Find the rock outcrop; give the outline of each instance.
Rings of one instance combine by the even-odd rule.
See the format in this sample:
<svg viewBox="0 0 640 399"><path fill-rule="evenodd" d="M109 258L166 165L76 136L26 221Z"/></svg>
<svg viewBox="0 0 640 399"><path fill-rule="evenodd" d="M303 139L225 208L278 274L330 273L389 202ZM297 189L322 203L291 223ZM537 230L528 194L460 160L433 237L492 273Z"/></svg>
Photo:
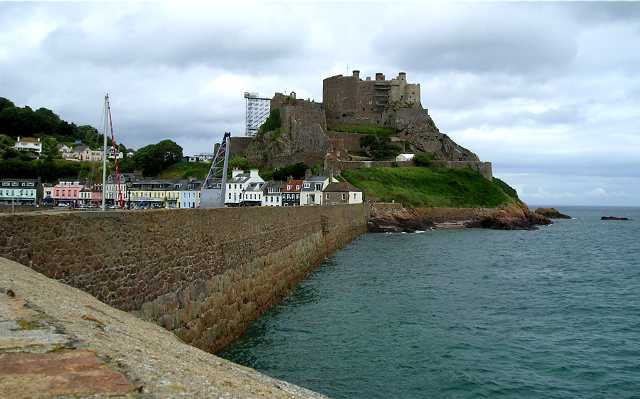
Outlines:
<svg viewBox="0 0 640 399"><path fill-rule="evenodd" d="M468 161L479 162L480 160L478 156L469 150L457 144L448 136L440 132L432 118L428 114L419 104L409 108L401 108L390 113L392 126L396 129L398 137L406 142L409 146L410 152L425 152L433 154L435 159L453 161Z"/></svg>
<svg viewBox="0 0 640 399"><path fill-rule="evenodd" d="M517 203L501 207L491 214L470 222L465 226L475 228L485 228L503 230L527 230L534 229L539 225L547 225L552 224L551 220L543 215L531 212L525 204L521 203Z"/></svg>
<svg viewBox="0 0 640 399"><path fill-rule="evenodd" d="M539 214L551 219L571 219L571 216L564 214L560 212L555 208L537 208L535 211L536 214Z"/></svg>
<svg viewBox="0 0 640 399"><path fill-rule="evenodd" d="M624 217L608 216L605 216L601 217L601 220L605 220L622 221L627 221L631 219Z"/></svg>
<svg viewBox="0 0 640 399"><path fill-rule="evenodd" d="M368 225L369 232L390 232L394 233L423 231L431 228L435 225L432 220L422 215L416 209L406 208L386 209L372 208Z"/></svg>
<svg viewBox="0 0 640 399"><path fill-rule="evenodd" d="M258 133L246 151L248 161L256 165L271 168L284 166L300 162L310 165L322 164L329 149L329 139L326 133L327 129L325 116L322 104L304 100L296 99L294 92L289 97L277 92L271 102L271 109L279 112L281 124L279 128L271 131Z"/></svg>
<svg viewBox="0 0 640 399"><path fill-rule="evenodd" d="M515 203L495 208L405 208L398 206L389 208L372 205L368 227L370 232L412 232L430 229L466 227L467 228L482 228L506 230L525 230L534 229L539 225L545 225L552 224L551 220L542 215L531 212L524 203Z"/></svg>

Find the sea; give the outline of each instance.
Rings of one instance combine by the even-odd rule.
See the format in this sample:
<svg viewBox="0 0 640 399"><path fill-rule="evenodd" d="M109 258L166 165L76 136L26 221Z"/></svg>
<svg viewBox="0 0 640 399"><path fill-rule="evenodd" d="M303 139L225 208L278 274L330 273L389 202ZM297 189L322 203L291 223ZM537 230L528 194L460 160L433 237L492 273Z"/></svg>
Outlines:
<svg viewBox="0 0 640 399"><path fill-rule="evenodd" d="M244 336L217 355L334 398L640 398L640 208L603 208L567 207L558 209L574 217L533 231L503 231L476 229L429 231L411 234L366 234L329 258L284 300L253 323ZM628 216L632 221L600 221L600 216Z"/></svg>

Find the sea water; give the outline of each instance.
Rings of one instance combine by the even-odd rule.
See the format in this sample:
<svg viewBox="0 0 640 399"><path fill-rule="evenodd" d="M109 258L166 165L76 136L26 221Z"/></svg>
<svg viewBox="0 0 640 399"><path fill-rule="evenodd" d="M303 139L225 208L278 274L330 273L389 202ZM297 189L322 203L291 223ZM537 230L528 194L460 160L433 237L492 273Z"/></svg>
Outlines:
<svg viewBox="0 0 640 399"><path fill-rule="evenodd" d="M640 397L640 208L561 208L574 217L534 231L455 230L429 231L422 234L366 234L327 260L283 301L254 323L244 336L219 355L267 374L337 398L469 398L490 397L529 398L610 398ZM633 221L600 221L604 215L629 216Z"/></svg>

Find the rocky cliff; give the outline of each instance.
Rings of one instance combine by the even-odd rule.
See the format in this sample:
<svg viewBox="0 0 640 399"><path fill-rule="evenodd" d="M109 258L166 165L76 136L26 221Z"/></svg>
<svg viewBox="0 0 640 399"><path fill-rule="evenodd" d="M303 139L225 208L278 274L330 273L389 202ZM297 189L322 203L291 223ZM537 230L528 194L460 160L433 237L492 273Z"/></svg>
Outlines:
<svg viewBox="0 0 640 399"><path fill-rule="evenodd" d="M279 113L280 127L267 131L260 132L246 150L247 159L254 164L270 168L279 167L300 162L310 165L321 164L329 148L329 141L326 131L326 121L324 111L321 104L309 101L296 99L294 95L287 96L277 93L271 103L271 109Z"/></svg>
<svg viewBox="0 0 640 399"><path fill-rule="evenodd" d="M481 161L477 155L454 142L450 137L440 132L432 118L419 102L419 85L406 84L403 76L390 81L362 81L358 76L346 77L340 75L323 80L323 103L296 99L294 92L287 96L277 92L271 101L271 110L279 112L281 127L264 126L246 151L246 155L249 161L260 166L275 167L301 162L312 165L321 163L330 148L327 130L369 134L373 131L383 129L392 130L395 141L404 143L404 151L413 153L424 152L432 154L435 160L473 163ZM348 148L331 148L334 153L348 154ZM403 87L402 94L392 95L399 87ZM353 149L353 143L348 147Z"/></svg>
<svg viewBox="0 0 640 399"><path fill-rule="evenodd" d="M530 211L525 204L519 202L493 208L405 208L400 206L392 207L377 206L373 203L368 224L369 232L413 232L435 228L483 228L505 230L525 230L534 229L539 225L547 225L552 223L549 219L539 214Z"/></svg>
<svg viewBox="0 0 640 399"><path fill-rule="evenodd" d="M425 152L434 154L435 159L451 161L480 161L479 157L472 152L456 143L448 136L440 132L430 115L419 104L411 107L400 108L389 113L389 122L393 128L397 131L397 136L405 141L409 145L408 152Z"/></svg>

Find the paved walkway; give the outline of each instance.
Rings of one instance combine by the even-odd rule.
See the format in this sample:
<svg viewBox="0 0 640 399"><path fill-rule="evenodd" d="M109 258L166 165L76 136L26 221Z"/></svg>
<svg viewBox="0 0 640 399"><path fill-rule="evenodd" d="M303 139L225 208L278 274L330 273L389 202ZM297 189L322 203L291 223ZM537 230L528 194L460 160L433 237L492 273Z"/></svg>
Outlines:
<svg viewBox="0 0 640 399"><path fill-rule="evenodd" d="M48 278L20 264L0 257L0 398L56 398L63 397L86 398L122 397L133 398L299 398L319 399L323 396L235 364L185 344L171 333L154 324L143 321L128 313L111 308L84 292Z"/></svg>

